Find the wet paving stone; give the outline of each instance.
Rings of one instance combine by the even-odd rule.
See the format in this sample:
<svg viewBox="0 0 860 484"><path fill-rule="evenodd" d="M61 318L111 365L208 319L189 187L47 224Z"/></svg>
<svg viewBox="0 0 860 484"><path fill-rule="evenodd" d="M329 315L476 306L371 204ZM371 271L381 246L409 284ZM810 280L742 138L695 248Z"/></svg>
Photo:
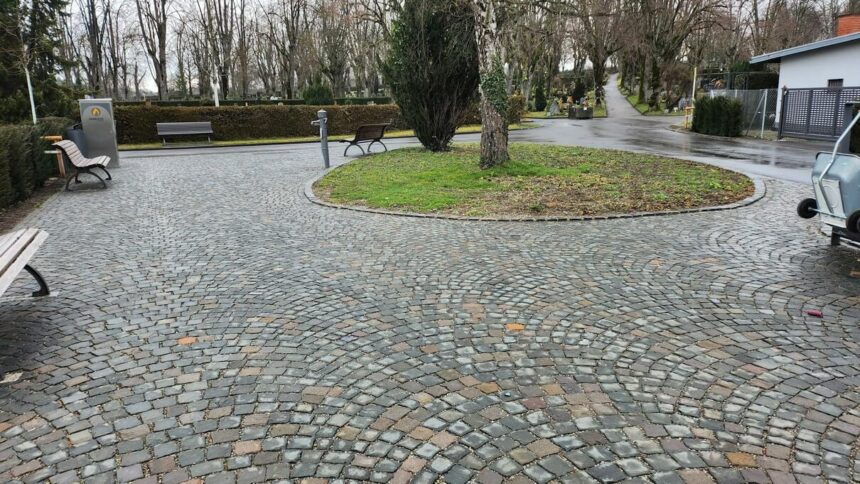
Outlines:
<svg viewBox="0 0 860 484"><path fill-rule="evenodd" d="M809 187L767 180L767 197L750 207L730 211L579 223L496 223L404 218L330 209L308 203L301 189L319 172L316 146L270 148L126 154L110 189L58 194L25 222L49 231L50 237L33 261L52 285L53 296L31 300L29 279L16 279L0 310L0 376L20 371L17 381L0 384L0 479L4 482L313 482L859 482L860 473L860 253L847 247L830 247L815 223L796 218L793 207ZM87 248L83 259L70 249Z"/></svg>

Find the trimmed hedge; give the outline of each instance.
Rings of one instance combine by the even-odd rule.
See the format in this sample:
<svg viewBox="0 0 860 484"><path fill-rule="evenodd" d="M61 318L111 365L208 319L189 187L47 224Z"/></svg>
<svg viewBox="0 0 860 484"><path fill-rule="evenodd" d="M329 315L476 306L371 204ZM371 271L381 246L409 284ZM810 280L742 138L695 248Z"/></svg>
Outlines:
<svg viewBox="0 0 860 484"><path fill-rule="evenodd" d="M220 106L252 106L269 105L273 106L278 105L307 105L304 99L282 99L278 100L262 99L230 100L219 100ZM179 107L184 106L191 107L214 106L214 101L210 99L190 99L188 100L169 100L165 101L157 100L149 101L151 106L160 107ZM337 105L369 105L374 104L379 105L392 104L392 99L389 97L381 96L379 97L369 97L339 98L334 100ZM114 106L146 106L146 101L114 101Z"/></svg>
<svg viewBox="0 0 860 484"><path fill-rule="evenodd" d="M181 122L208 121L212 123L215 140L236 140L315 136L319 134L318 128L312 126L311 122L317 119L317 112L320 108L327 110L329 121L329 134L352 134L360 125L392 122L395 129L407 129L401 120L399 109L396 105L380 105L376 106L252 106L192 107L116 106L115 113L118 140L119 144L144 143L158 141L156 122Z"/></svg>
<svg viewBox="0 0 860 484"><path fill-rule="evenodd" d="M253 99L249 100L219 100L220 106L245 106L246 104L250 106L263 105L305 105L304 100L290 99L292 100L272 100L260 99L258 100ZM189 100L148 101L152 107L198 107L207 106L214 107L214 101L206 99L195 100L194 98ZM114 106L146 106L147 102L143 101L114 101Z"/></svg>
<svg viewBox="0 0 860 484"><path fill-rule="evenodd" d="M743 104L738 100L722 96L713 98L704 98L696 100L692 126L692 130L698 133L730 137L740 136L743 128Z"/></svg>
<svg viewBox="0 0 860 484"><path fill-rule="evenodd" d="M40 139L41 136L61 134L62 129L71 125L72 121L62 118L47 118L39 125L0 125L0 209L6 208L29 197L35 189L43 185L48 178L58 176L56 156L43 153L50 148L49 143Z"/></svg>
<svg viewBox="0 0 860 484"><path fill-rule="evenodd" d="M115 115L118 143L123 144L149 143L159 141L156 129L156 122L183 122L208 121L212 123L214 134L213 139L221 141L318 136L319 130L311 125L311 121L316 120L318 109L326 109L329 120L329 135L353 134L360 125L391 122L393 129L410 129L401 116L399 107L393 104L342 106L222 106L218 108L207 106L194 107L177 105L173 107L118 104L115 108ZM508 115L510 123L519 123L526 109L524 97L518 95L510 97ZM481 124L477 103L466 119L466 124Z"/></svg>
<svg viewBox="0 0 860 484"><path fill-rule="evenodd" d="M337 105L378 105L393 104L393 99L390 97L380 96L382 97L361 97L337 98L335 101Z"/></svg>

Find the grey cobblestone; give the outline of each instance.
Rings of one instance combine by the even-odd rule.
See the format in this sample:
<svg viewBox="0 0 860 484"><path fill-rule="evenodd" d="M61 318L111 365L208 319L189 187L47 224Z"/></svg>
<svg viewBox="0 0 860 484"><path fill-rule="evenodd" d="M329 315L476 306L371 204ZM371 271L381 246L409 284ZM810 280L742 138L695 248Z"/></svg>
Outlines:
<svg viewBox="0 0 860 484"><path fill-rule="evenodd" d="M0 324L0 373L22 372L20 380L0 385L0 482L118 482L254 482L302 479L435 482L549 482L739 482L762 479L778 482L860 481L860 264L856 250L828 247L815 224L795 218L792 207L808 187L766 180L767 196L756 205L729 211L579 223L497 223L405 218L330 209L310 204L302 194L303 183L318 173L315 147L128 154L112 188L59 194L25 222L52 234L33 262L47 277L56 294L36 300L25 297L31 281L19 277L4 301ZM70 258L70 248L84 247L89 259ZM824 318L808 316L807 309L820 309Z"/></svg>

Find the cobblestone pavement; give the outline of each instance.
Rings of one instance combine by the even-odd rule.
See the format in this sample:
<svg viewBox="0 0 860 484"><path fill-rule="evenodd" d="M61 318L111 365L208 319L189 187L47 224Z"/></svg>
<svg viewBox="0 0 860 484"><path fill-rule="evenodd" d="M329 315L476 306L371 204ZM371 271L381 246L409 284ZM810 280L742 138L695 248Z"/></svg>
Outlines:
<svg viewBox="0 0 860 484"><path fill-rule="evenodd" d="M551 482L857 482L860 477L860 268L857 250L830 247L815 223L795 218L793 206L808 188L769 180L767 198L751 207L727 212L582 223L491 223L412 219L329 209L310 204L301 193L303 182L318 173L317 152L308 147L283 150L227 150L127 155L110 189L60 194L25 222L52 234L34 262L52 285L53 296L36 300L23 296L34 284L23 274L0 308L0 414L0 481L257 482L267 480L342 479L385 482ZM809 309L822 310L823 319L806 315Z"/></svg>

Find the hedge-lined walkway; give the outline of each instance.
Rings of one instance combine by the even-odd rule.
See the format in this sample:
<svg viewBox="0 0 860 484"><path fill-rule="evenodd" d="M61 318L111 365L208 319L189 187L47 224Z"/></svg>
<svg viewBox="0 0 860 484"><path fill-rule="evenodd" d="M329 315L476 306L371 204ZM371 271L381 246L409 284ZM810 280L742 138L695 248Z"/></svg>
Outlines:
<svg viewBox="0 0 860 484"><path fill-rule="evenodd" d="M813 223L795 218L792 207L808 188L769 180L767 198L751 207L727 212L585 223L484 223L410 219L329 209L308 203L300 188L320 169L316 147L126 155L110 190L60 194L27 221L52 235L35 261L56 293L47 299L5 299L0 309L0 415L0 481L28 481L253 482L304 478L392 481L612 481L701 482L858 480L860 421L860 283L857 251L829 247ZM30 281L22 277L16 291L23 296ZM809 308L823 311L822 320L805 314Z"/></svg>

